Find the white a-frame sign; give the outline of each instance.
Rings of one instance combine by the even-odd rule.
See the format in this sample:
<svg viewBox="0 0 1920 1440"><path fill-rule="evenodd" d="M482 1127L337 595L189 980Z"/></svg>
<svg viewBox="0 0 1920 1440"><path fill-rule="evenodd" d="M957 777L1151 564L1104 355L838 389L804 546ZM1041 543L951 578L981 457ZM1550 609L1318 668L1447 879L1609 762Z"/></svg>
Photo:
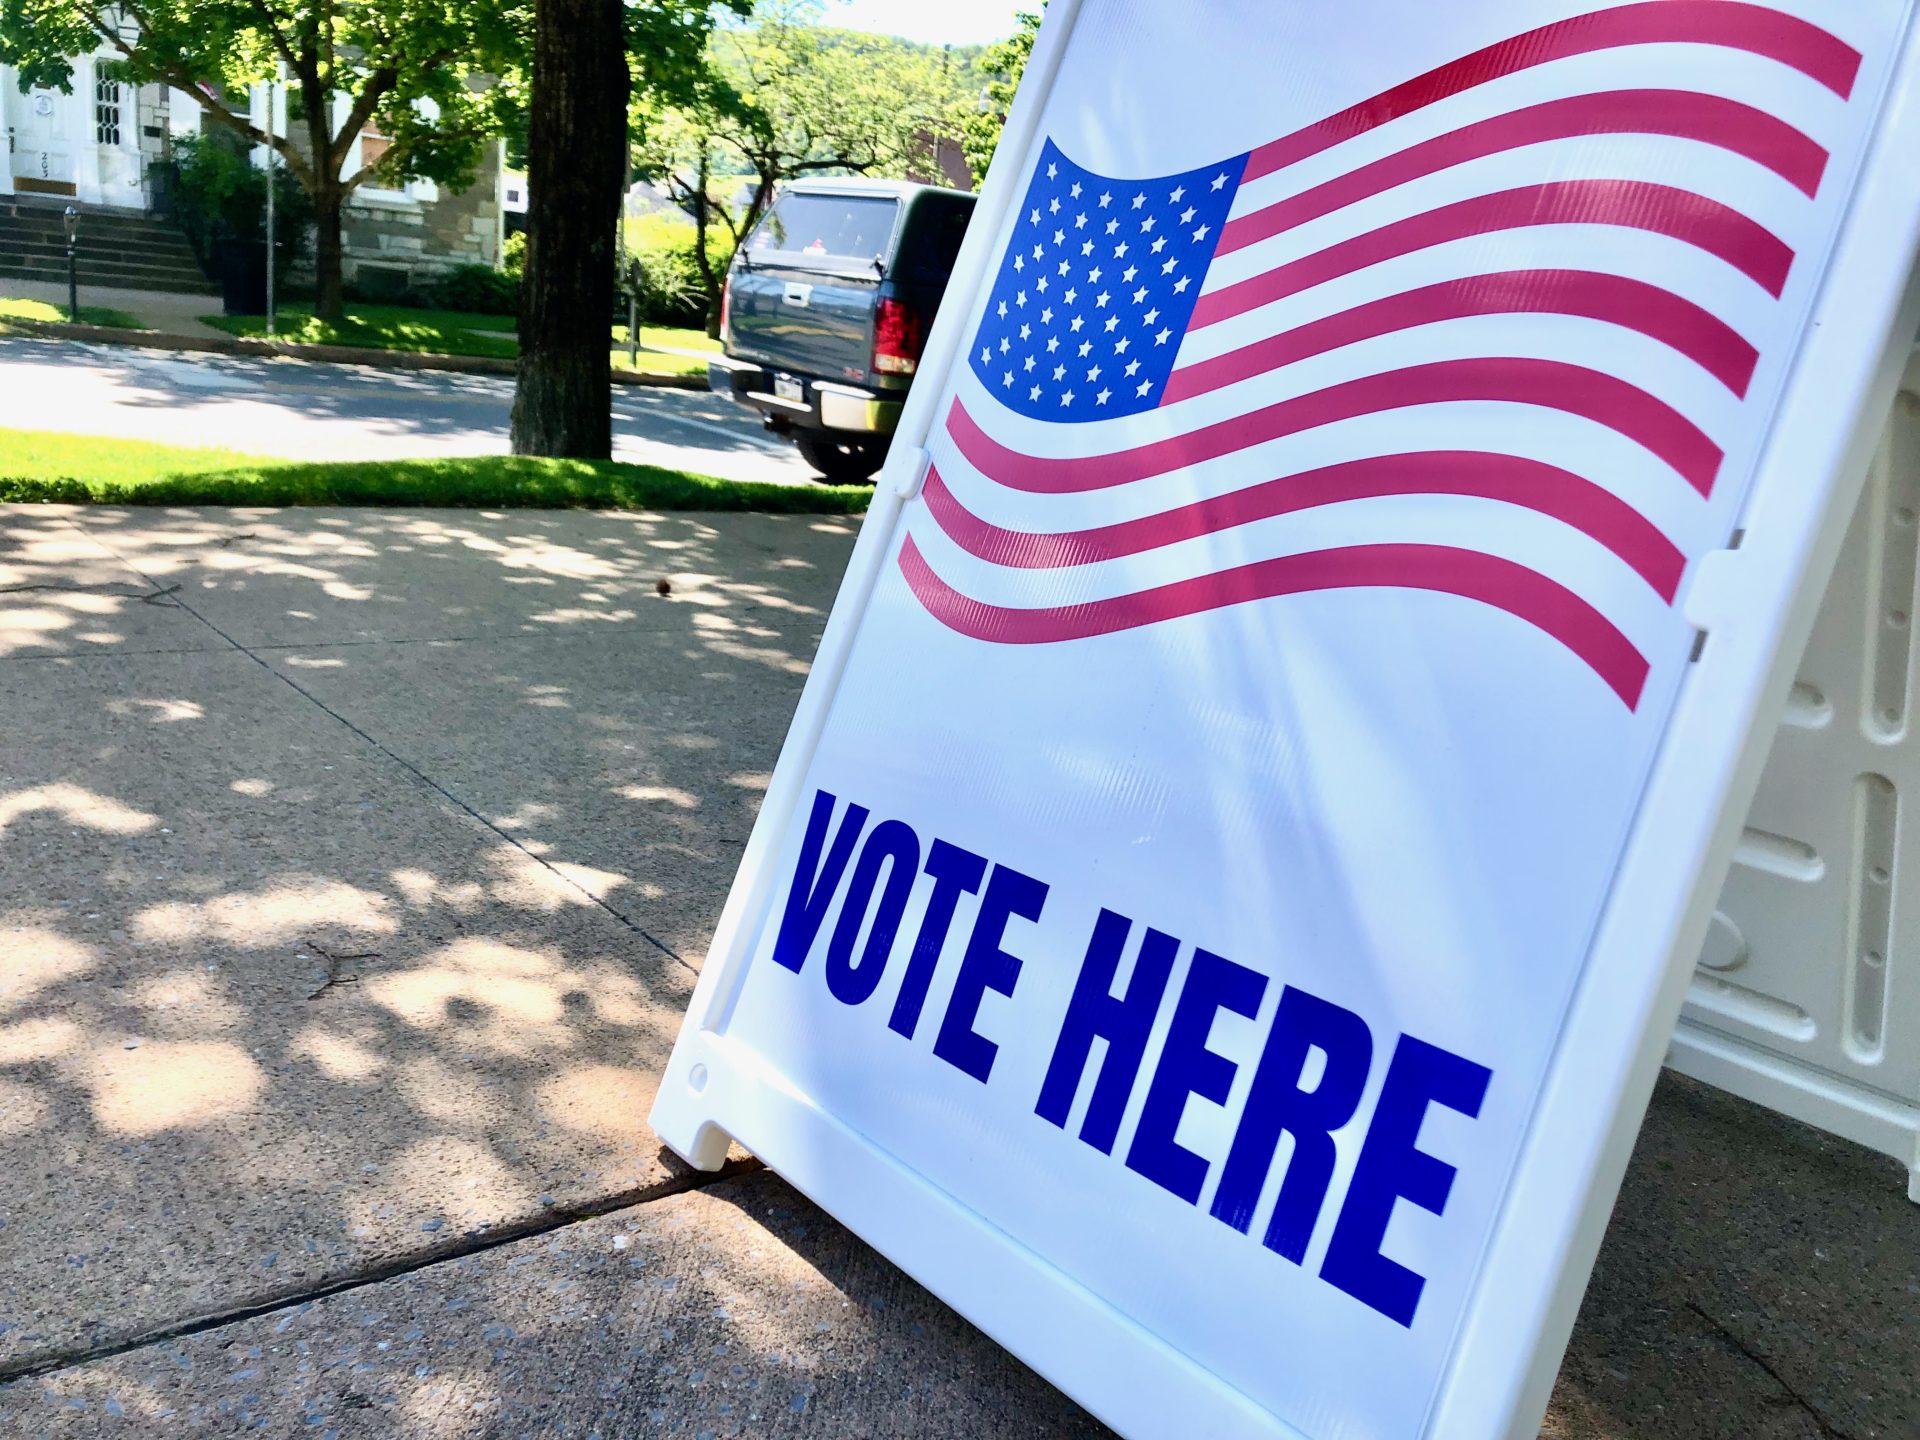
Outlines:
<svg viewBox="0 0 1920 1440"><path fill-rule="evenodd" d="M1907 1168L1908 1194L1920 1203L1920 931L1911 920L1920 904L1920 814L1920 739L1914 729L1920 638L1914 620L1920 598L1920 349L1908 366L1792 689L1701 955L1669 1060L1676 1068L1895 1157Z"/></svg>
<svg viewBox="0 0 1920 1440"><path fill-rule="evenodd" d="M732 1136L1111 1425L1130 1436L1453 1437L1532 1435L1761 765L1913 329L1906 297L1920 228L1920 90L1910 0L1347 0L1340 4L1055 0L652 1117L663 1138L697 1165L717 1166Z"/></svg>

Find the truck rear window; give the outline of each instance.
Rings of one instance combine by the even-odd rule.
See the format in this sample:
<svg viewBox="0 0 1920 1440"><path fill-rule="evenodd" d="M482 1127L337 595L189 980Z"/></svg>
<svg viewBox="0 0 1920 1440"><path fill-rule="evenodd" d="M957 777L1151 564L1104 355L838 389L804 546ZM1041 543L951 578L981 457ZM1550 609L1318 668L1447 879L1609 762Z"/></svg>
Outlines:
<svg viewBox="0 0 1920 1440"><path fill-rule="evenodd" d="M896 221L897 201L889 197L861 196L790 192L780 197L748 242L751 254L796 254L814 258L864 264L886 257Z"/></svg>
<svg viewBox="0 0 1920 1440"><path fill-rule="evenodd" d="M903 239L899 263L907 266L913 278L920 283L944 287L953 271L973 213L972 196L953 197L926 195L916 209L908 236Z"/></svg>

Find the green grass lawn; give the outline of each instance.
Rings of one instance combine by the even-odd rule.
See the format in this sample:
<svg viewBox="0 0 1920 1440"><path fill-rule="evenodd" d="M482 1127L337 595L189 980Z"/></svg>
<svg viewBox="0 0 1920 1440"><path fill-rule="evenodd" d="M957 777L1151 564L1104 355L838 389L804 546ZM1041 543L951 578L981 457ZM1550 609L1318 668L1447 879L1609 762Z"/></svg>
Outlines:
<svg viewBox="0 0 1920 1440"><path fill-rule="evenodd" d="M338 345L411 352L512 359L517 353L514 317L354 303L338 325L319 321L306 309L291 305L279 308L276 339L292 343ZM616 367L649 374L704 375L706 354L719 352L720 345L695 328L642 326L637 364L628 366L625 325L611 328L610 362ZM265 338L265 318L206 315L205 322L237 337ZM676 354L672 351L697 351L697 355Z"/></svg>
<svg viewBox="0 0 1920 1440"><path fill-rule="evenodd" d="M0 298L0 320L20 320L42 322L67 322L69 318L66 307L35 300ZM113 328L140 329L140 322L128 313L115 309L82 305L79 314L80 323Z"/></svg>
<svg viewBox="0 0 1920 1440"><path fill-rule="evenodd" d="M707 336L703 330L692 328L659 326L643 323L640 334L640 343L643 351L650 348L657 350L691 350L703 355L720 353L722 347L718 341ZM617 348L624 348L627 336L627 326L618 324L613 327L613 340Z"/></svg>
<svg viewBox="0 0 1920 1440"><path fill-rule="evenodd" d="M337 345L411 352L512 359L517 351L513 318L385 305L350 303L340 323L323 322L299 306L279 307L275 339L291 343ZM203 322L241 338L266 338L265 316L202 316Z"/></svg>
<svg viewBox="0 0 1920 1440"><path fill-rule="evenodd" d="M705 375L707 355L720 353L720 344L698 329L644 325L640 329L637 363L629 367L627 341L628 327L616 324L613 328L613 363L617 369L632 369L639 373L671 375ZM691 350L693 354L671 353Z"/></svg>
<svg viewBox="0 0 1920 1440"><path fill-rule="evenodd" d="M421 461L304 463L253 457L226 450L171 447L142 442L0 428L0 501L172 505L359 505L486 508L624 508L830 514L860 514L873 499L871 486L779 485L735 482L650 466L503 456Z"/></svg>

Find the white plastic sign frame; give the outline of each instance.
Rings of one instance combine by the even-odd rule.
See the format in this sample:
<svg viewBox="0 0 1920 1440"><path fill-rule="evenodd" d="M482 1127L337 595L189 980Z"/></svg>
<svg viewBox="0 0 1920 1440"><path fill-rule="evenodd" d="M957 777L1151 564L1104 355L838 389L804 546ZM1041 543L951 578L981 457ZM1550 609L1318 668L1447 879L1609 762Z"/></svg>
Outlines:
<svg viewBox="0 0 1920 1440"><path fill-rule="evenodd" d="M1920 151L1920 46L1915 46L1912 0L1760 0L1751 6L1498 0L1464 15L1406 0L1362 0L1281 18L1249 0L1182 8L1181 26L1220 49L1220 86L1253 85L1243 38L1265 26L1319 26L1330 49L1425 56L1389 78L1401 80L1540 21L1584 25L1594 12L1784 15L1869 32L1849 151L1789 342L1774 347L1768 417L1747 439L1739 506L1715 542L1690 555L1675 613L1702 638L1670 668L1658 711L1664 722L1647 746L1644 789L1626 814L1624 848L1598 878L1598 906L1584 948L1573 956L1561 1018L1526 1040L1536 1056L1495 1189L1474 1200L1486 1217L1436 1332L1430 1323L1421 1363L1398 1390L1383 1368L1389 1333L1358 1324L1343 1295L1301 1304L1277 1323L1264 1311L1259 1336L1234 1335L1232 1315L1207 1315L1184 1293L1168 1311L1179 1324L1142 1322L1142 1295L1153 1301L1151 1273L1121 1302L1019 1236L1026 1211L1058 1189L1093 1205L1085 1227L1094 1235L1156 1201L1116 1162L1110 1190L1088 1190L1080 1150L1018 1172L963 1201L955 1179L1000 1165L1009 1130L997 1119L980 1119L950 1076L911 1057L877 1026L871 1053L823 1009L772 1009L768 986L818 985L820 960L768 970L769 948L796 904L795 851L824 845L829 796L814 782L824 743L837 734L843 774L862 662L883 642L877 609L893 603L906 565L902 537L933 499L930 464L953 453L956 397L983 395L997 336L1010 347L1012 330L992 331L988 305L1013 296L1014 236L1029 201L1083 173L1127 175L1125 147L1108 154L1097 125L1085 124L1077 160L1050 148L1070 111L1144 103L1135 88L1075 60L1095 45L1136 80L1172 53L1171 17L1145 0L1054 0L659 1094L651 1120L663 1139L698 1168L716 1169L736 1139L1004 1345L1125 1435L1330 1438L1362 1435L1447 1437L1448 1440L1534 1433L1784 699L1803 651L1920 307L1910 282L1920 249L1920 197L1909 158ZM1283 1406L1250 1395L1248 1354L1349 1347ZM1309 89L1343 83L1341 66L1296 53L1286 76L1266 75L1261 94L1284 109L1275 80ZM859 737L876 778L898 774L911 738L871 723ZM974 1015L986 989L1011 998L1014 985L988 937L974 978ZM910 1164L900 1134L877 1135L894 1100L920 1127ZM1384 1254L1412 1243L1391 1200L1375 1239ZM1164 1150L1200 1134L1197 1099L1182 1118L1177 1096ZM1267 1282L1249 1273L1211 1272L1236 1305ZM1165 165L1151 173L1181 176L1173 206L1214 170ZM1016 726L1004 752L1019 775L1034 751ZM1194 1266L1215 1263L1214 1233L1194 1231ZM810 1074L791 1064L796 1043L828 1052ZM1416 1110L1405 1150L1435 1144ZM1208 1009L1185 1055L1208 1057ZM871 939L857 915L845 930L844 950ZM1046 856L1045 841L1016 834L1017 854ZM1011 1006L999 1016L1003 1058L1011 1051ZM1094 404L1091 391L1057 397L1062 409ZM999 918L1028 912L1018 895L1003 898ZM964 598L945 621L951 630L970 622ZM1341 1184L1353 1179L1353 1155L1339 1151ZM1180 124L1215 125L1218 116L1181 116ZM1198 777L1215 757L1185 757ZM950 788L966 789L969 775L945 774ZM1061 659L1060 684L1071 687L1071 660ZM1340 95L1354 105L1380 87ZM984 814L993 796L965 798ZM1241 605L1241 612L1310 608ZM1152 1034L1166 1044L1164 1009Z"/></svg>
<svg viewBox="0 0 1920 1440"><path fill-rule="evenodd" d="M1913 733L1913 676L1920 663L1914 632L1920 492L1920 349L1909 358L1880 448L1820 610L1714 917L1667 1063L1676 1070L1890 1156L1904 1167L1909 1198L1920 1203L1920 1033L1911 924L1920 877L1913 856L1912 797L1920 792L1920 738Z"/></svg>

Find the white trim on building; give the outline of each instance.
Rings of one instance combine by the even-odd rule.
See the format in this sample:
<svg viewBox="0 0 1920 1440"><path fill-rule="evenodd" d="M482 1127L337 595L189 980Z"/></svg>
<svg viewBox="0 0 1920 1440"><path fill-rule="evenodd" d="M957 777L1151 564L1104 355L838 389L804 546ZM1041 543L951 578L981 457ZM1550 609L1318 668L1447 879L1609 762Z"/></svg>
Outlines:
<svg viewBox="0 0 1920 1440"><path fill-rule="evenodd" d="M6 164L0 167L0 195L36 193L56 199L65 196L84 204L144 209L148 202L146 158L152 147L142 146L147 128L163 133L167 106L164 90L156 86L136 86L117 81L101 70L112 54L106 50L74 58L69 91L46 87L21 88L14 68L0 65L0 130L7 138Z"/></svg>
<svg viewBox="0 0 1920 1440"><path fill-rule="evenodd" d="M167 154L173 137L202 133L209 124L199 97L162 84L131 86L102 71L113 52L105 49L74 59L70 90L37 87L21 92L14 69L0 65L0 135L8 140L5 163L0 165L0 197L34 192L56 202L69 197L80 204L147 210L156 199L148 168ZM378 274L397 289L416 288L461 264L500 265L505 221L500 204L503 147L495 142L470 188L445 192L431 180L417 179L395 186L360 185L347 200L343 238L347 278ZM261 82L233 99L255 128L266 129L268 87ZM378 135L362 134L343 161L342 176L357 173L385 142ZM276 87L276 132L288 135L287 87ZM351 98L333 97L335 131L350 111ZM255 166L265 166L268 149L257 145L250 154Z"/></svg>

